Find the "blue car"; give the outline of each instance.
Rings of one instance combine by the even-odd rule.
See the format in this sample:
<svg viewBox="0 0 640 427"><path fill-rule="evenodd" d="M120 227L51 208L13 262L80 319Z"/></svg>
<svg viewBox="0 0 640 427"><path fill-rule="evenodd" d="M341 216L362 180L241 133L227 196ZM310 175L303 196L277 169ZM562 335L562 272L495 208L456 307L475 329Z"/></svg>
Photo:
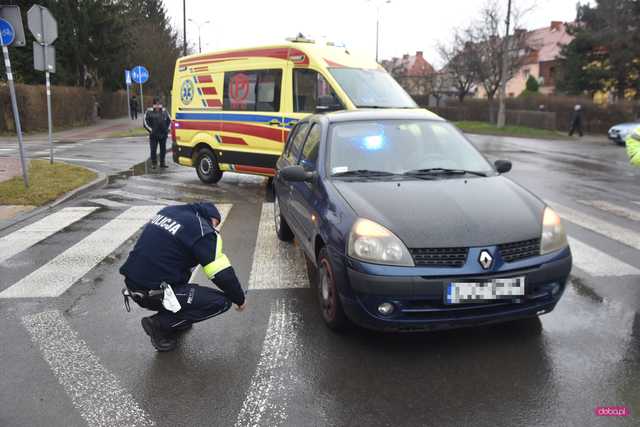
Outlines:
<svg viewBox="0 0 640 427"><path fill-rule="evenodd" d="M281 241L297 240L305 254L323 319L331 329L340 329L350 322L370 329L404 331L440 329L483 324L538 316L552 311L562 296L572 265L570 248L559 216L541 200L503 175L511 169L510 161L499 160L492 164L453 125L426 110L361 110L334 112L311 116L299 122L292 131L277 165L274 189L275 230Z"/></svg>

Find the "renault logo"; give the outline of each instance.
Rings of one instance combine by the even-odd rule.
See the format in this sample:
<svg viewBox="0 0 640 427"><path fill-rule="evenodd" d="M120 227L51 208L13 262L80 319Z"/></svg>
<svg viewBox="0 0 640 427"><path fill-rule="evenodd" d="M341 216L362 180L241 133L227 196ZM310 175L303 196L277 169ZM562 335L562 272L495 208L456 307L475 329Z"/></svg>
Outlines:
<svg viewBox="0 0 640 427"><path fill-rule="evenodd" d="M493 263L493 258L490 253L486 250L482 250L481 252L478 260L483 269L486 270L490 269Z"/></svg>

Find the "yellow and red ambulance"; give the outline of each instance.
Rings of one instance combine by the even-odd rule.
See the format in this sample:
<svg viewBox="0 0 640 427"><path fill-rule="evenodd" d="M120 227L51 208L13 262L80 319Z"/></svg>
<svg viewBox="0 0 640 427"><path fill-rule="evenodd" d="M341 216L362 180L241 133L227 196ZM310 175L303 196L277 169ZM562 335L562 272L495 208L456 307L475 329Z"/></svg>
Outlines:
<svg viewBox="0 0 640 427"><path fill-rule="evenodd" d="M349 49L329 44L317 44L301 37L280 45L193 55L181 58L177 62L174 76L172 98L172 123L173 159L177 164L195 167L199 178L206 183L216 183L226 170L268 176L275 174L275 165L290 131L297 121L310 114L327 110L369 108L418 108L413 100L380 65L374 61L353 53Z"/></svg>

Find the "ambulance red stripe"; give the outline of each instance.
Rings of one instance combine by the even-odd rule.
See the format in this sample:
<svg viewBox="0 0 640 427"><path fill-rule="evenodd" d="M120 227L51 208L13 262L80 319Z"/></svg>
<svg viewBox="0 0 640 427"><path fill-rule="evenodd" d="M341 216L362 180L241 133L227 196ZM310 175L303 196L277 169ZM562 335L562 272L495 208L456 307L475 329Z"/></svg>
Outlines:
<svg viewBox="0 0 640 427"><path fill-rule="evenodd" d="M266 139L278 142L284 142L290 130L244 124L245 123L225 122L223 130L223 122L215 121L179 121L176 129L187 130L223 131L228 132L232 132Z"/></svg>
<svg viewBox="0 0 640 427"><path fill-rule="evenodd" d="M239 172L244 172L257 173L269 175L275 175L275 169L271 168L257 167L253 166L235 165L235 170Z"/></svg>
<svg viewBox="0 0 640 427"><path fill-rule="evenodd" d="M218 99L206 99L207 105L209 107L221 107L222 105L221 101Z"/></svg>
<svg viewBox="0 0 640 427"><path fill-rule="evenodd" d="M213 83L213 80L211 76L206 75L204 76L197 76L197 79L199 83Z"/></svg>
<svg viewBox="0 0 640 427"><path fill-rule="evenodd" d="M217 95L217 91L215 87L204 87L200 89L204 95Z"/></svg>
<svg viewBox="0 0 640 427"><path fill-rule="evenodd" d="M193 65L198 64L203 64L211 61L229 59L251 57L265 57L279 59L289 59L289 57L302 56L305 58L299 64L308 65L309 63L308 55L298 49L283 47L279 47L277 48L255 49L241 50L222 53L206 55L180 62L181 66Z"/></svg>
<svg viewBox="0 0 640 427"><path fill-rule="evenodd" d="M223 144L242 145L249 145L243 140L245 139L229 136L220 136L220 138Z"/></svg>

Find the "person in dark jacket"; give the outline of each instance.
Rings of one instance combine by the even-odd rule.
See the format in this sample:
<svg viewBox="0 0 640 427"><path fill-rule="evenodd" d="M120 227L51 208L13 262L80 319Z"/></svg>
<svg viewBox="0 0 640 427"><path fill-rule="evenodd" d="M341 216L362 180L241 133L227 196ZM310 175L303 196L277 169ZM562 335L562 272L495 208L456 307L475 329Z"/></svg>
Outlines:
<svg viewBox="0 0 640 427"><path fill-rule="evenodd" d="M129 102L130 106L130 111L132 120L137 120L138 116L138 110L139 106L138 105L138 101L136 95L134 95L130 98Z"/></svg>
<svg viewBox="0 0 640 427"><path fill-rule="evenodd" d="M140 306L158 312L154 315L141 319L141 324L157 351L171 351L177 346L177 333L189 328L192 324L225 313L234 303L238 312L245 308L245 294L227 256L222 253L222 239L217 228L221 221L221 214L211 202L164 207L146 226L127 259L120 269L120 273L125 276L124 303L128 304L127 296L131 296ZM205 274L220 290L189 283L192 269L198 265L202 266Z"/></svg>
<svg viewBox="0 0 640 427"><path fill-rule="evenodd" d="M573 134L577 131L580 137L584 136L583 135L583 113L581 105L576 105L574 108L574 112L572 113L570 127L569 136L573 136Z"/></svg>
<svg viewBox="0 0 640 427"><path fill-rule="evenodd" d="M171 118L160 102L159 98L154 98L153 107L149 108L145 113L144 120L144 126L150 135L150 141L151 161L153 170L157 167L157 153L158 145L160 148L160 168L168 168L165 162L166 150L166 141L168 136L171 123Z"/></svg>

